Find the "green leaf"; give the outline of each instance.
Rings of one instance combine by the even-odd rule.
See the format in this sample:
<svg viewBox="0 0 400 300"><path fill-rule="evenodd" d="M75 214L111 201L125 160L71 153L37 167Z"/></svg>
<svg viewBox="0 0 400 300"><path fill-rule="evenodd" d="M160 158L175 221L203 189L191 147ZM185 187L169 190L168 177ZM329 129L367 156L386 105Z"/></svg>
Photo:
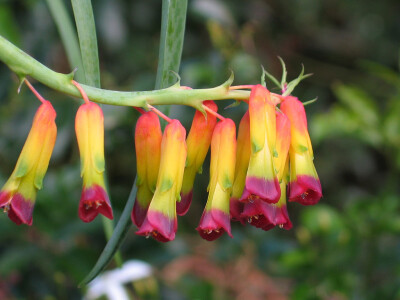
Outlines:
<svg viewBox="0 0 400 300"><path fill-rule="evenodd" d="M51 14L56 25L66 52L70 67L73 69L77 69L75 73L76 79L80 82L85 82L85 75L78 41L75 29L65 6L62 0L46 0Z"/></svg>
<svg viewBox="0 0 400 300"><path fill-rule="evenodd" d="M379 112L377 107L374 101L366 92L359 88L342 84L337 84L332 88L335 94L339 100L341 102L351 111L355 113L364 124L368 127L373 127L378 126L379 118Z"/></svg>
<svg viewBox="0 0 400 300"><path fill-rule="evenodd" d="M80 48L84 70L86 79L85 83L91 86L100 88L100 73L98 53L96 30L95 25L91 1L89 0L71 0L75 18L79 39Z"/></svg>
<svg viewBox="0 0 400 300"><path fill-rule="evenodd" d="M88 275L84 278L80 284L80 286L88 283L94 279L108 264L112 259L114 255L119 248L123 241L131 225L131 220L130 218L133 207L135 200L137 191L136 180L135 180L130 194L127 202L120 218L113 232L112 236L108 242L98 260L93 268Z"/></svg>
<svg viewBox="0 0 400 300"><path fill-rule="evenodd" d="M155 89L160 89L168 87L176 81L176 76L169 71L173 71L178 74L183 46L186 18L187 0L163 0L162 5L161 35L159 51L159 58L156 81Z"/></svg>

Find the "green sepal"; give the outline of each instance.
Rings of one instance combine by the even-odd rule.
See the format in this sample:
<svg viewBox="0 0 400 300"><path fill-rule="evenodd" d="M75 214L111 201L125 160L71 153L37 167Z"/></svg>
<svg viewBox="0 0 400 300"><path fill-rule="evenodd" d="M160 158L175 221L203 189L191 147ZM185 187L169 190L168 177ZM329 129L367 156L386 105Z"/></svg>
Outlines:
<svg viewBox="0 0 400 300"><path fill-rule="evenodd" d="M102 173L105 171L105 162L104 158L97 156L96 156L94 160L94 162L95 168L97 172Z"/></svg>
<svg viewBox="0 0 400 300"><path fill-rule="evenodd" d="M258 152L263 148L259 146L256 142L252 141L251 140L252 153L256 153Z"/></svg>
<svg viewBox="0 0 400 300"><path fill-rule="evenodd" d="M307 151L308 151L308 147L307 147L303 145L299 145L298 148L299 152L303 153Z"/></svg>
<svg viewBox="0 0 400 300"><path fill-rule="evenodd" d="M136 178L136 186L139 186L143 184L144 180L143 181L142 177L140 177L137 173Z"/></svg>
<svg viewBox="0 0 400 300"><path fill-rule="evenodd" d="M279 154L278 156L278 153L276 149L273 149L273 157L278 158Z"/></svg>
<svg viewBox="0 0 400 300"><path fill-rule="evenodd" d="M41 190L43 186L44 173L43 175L36 174L35 178L34 179L34 186L37 188L35 189Z"/></svg>
<svg viewBox="0 0 400 300"><path fill-rule="evenodd" d="M29 169L29 165L26 163L25 163L22 161L21 163L17 164L16 171L15 169L15 174L14 174L16 178L20 178L24 176L28 173Z"/></svg>
<svg viewBox="0 0 400 300"><path fill-rule="evenodd" d="M171 189L173 185L173 181L170 179L164 179L161 184L160 191L162 193L169 190L170 189Z"/></svg>
<svg viewBox="0 0 400 300"><path fill-rule="evenodd" d="M202 174L203 170L203 166L201 165L198 170L197 172L198 174Z"/></svg>
<svg viewBox="0 0 400 300"><path fill-rule="evenodd" d="M228 175L225 174L225 175L222 182L222 186L224 190L226 190L232 187L233 185L233 184Z"/></svg>

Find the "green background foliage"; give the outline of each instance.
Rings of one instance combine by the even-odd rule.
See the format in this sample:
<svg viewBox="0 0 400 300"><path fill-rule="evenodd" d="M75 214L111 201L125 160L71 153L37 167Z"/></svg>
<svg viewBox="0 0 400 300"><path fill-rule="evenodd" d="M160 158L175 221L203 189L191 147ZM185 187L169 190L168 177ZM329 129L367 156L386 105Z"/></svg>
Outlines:
<svg viewBox="0 0 400 300"><path fill-rule="evenodd" d="M318 102L306 107L315 156L315 164L322 183L324 196L318 205L311 208L289 203L288 209L294 227L290 232L277 228L267 232L233 223L233 239L225 236L211 243L202 240L195 231L205 203L209 159L205 162L203 174L197 177L193 203L188 215L179 218L177 240L164 245L135 235L133 225L120 251L124 260L141 259L155 267L155 281L135 282L135 291L144 298L191 299L395 299L400 297L400 126L399 25L398 20L399 2L395 0L381 1L324 1L198 0L189 2L184 45L180 71L183 85L199 88L215 86L227 79L230 69L234 71L237 85L259 83L262 66L279 78L281 70L278 55L285 60L291 81L300 71L301 62L312 76L300 84L293 93L304 101L318 97ZM0 219L0 299L80 299L85 290L76 287L94 265L106 242L100 218L89 224L81 223L76 212L82 186L79 176L79 155L74 134L74 116L80 101L36 84L37 89L54 104L57 114L58 137L43 190L39 192L32 227L17 226L4 215ZM99 0L93 2L97 33L102 88L119 90L151 90L156 81L161 18L161 1L151 0ZM2 0L0 4L0 34L52 69L66 73L71 71L60 37L46 1L39 0L21 1ZM120 216L135 177L134 127L138 114L133 109L104 105L106 135L105 148L109 187L115 215ZM18 82L4 64L0 64L0 184L4 183L12 171L28 132L38 103L25 86L17 95ZM194 112L192 108L173 106L170 113L173 118L179 118L188 130ZM228 110L223 110L231 101L219 101L222 115L238 120L247 107L243 104ZM64 2L72 19L72 7L68 0Z"/></svg>

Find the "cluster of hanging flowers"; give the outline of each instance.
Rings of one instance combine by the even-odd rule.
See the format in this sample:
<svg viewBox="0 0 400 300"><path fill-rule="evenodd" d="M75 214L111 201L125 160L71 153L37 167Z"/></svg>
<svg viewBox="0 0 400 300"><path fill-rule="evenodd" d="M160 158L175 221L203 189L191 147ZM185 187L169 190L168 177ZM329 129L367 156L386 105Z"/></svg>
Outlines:
<svg viewBox="0 0 400 300"><path fill-rule="evenodd" d="M230 221L238 221L267 231L277 226L286 229L293 227L287 212L287 200L305 205L316 204L322 196L320 181L313 163L313 151L307 127L307 121L303 103L293 96L272 94L264 85L246 86L251 89L247 111L242 118L237 132L235 122L218 114L217 105L212 101L203 101L203 112L196 111L189 134L178 120L169 118L148 104L149 111L138 109L141 113L135 128L135 141L137 168L137 194L131 217L132 221L138 228L137 235L150 236L162 242L173 241L178 227L177 216L186 215L194 197L193 190L196 174L201 172L206 155L211 147L210 176L207 201L197 229L201 237L211 242L225 233L232 237ZM42 188L44 178L56 139L57 130L55 122L56 113L50 102L42 98L26 80L25 82L42 102L34 118L32 127L12 175L0 191L0 206L16 224L32 224L32 216L37 191ZM92 222L99 213L112 220L113 214L104 179L104 118L100 106L90 101L77 82L71 81L81 92L84 102L76 113L75 127L81 160L81 174L83 186L78 212L80 219L85 222ZM162 132L159 120L159 115L169 123Z"/></svg>
<svg viewBox="0 0 400 300"><path fill-rule="evenodd" d="M206 113L196 112L187 139L185 130L178 120L171 120L156 110L142 113L136 125L136 155L137 159L138 189L136 200L131 217L134 224L139 228L137 235L151 236L162 242L174 240L177 229L177 215L183 216L189 209L193 196L193 189L196 173L200 172L207 153L211 146L210 177L208 188L208 198L197 229L201 237L210 241L216 239L226 232L232 238L230 220L237 221L269 231L276 226L286 229L293 228L288 215L286 200L306 205L316 204L322 196L320 181L313 163L313 152L307 128L307 121L303 103L293 96L281 96L277 102L265 86L257 85L252 87L248 104L249 108L240 122L237 138L235 124L231 119L225 118L218 114L216 104L212 101L204 101L203 106ZM156 112L169 122L162 135L159 121Z"/></svg>

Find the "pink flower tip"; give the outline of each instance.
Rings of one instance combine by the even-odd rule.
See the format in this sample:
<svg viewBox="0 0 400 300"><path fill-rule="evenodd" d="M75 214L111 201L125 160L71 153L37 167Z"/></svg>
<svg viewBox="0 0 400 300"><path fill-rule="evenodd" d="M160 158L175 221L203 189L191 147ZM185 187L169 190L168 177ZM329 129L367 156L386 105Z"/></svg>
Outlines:
<svg viewBox="0 0 400 300"><path fill-rule="evenodd" d="M270 203L276 203L279 201L281 194L280 187L277 177L272 180L268 180L251 176L246 177L246 184L242 196L240 200L242 202L246 202L251 201L255 199L260 199L263 201Z"/></svg>
<svg viewBox="0 0 400 300"><path fill-rule="evenodd" d="M319 201L322 196L322 190L321 185L319 179L313 177L308 175L297 175L296 181L290 182L289 187L289 201L294 202L298 202L304 205L313 205L319 202Z"/></svg>
<svg viewBox="0 0 400 300"><path fill-rule="evenodd" d="M177 230L177 219L172 217L172 219L160 212L156 211L148 211L147 215L142 225L136 233L138 235L149 237L151 236L155 239L161 242L166 242L171 241L175 239L175 234Z"/></svg>
<svg viewBox="0 0 400 300"><path fill-rule="evenodd" d="M97 185L94 185L88 188L83 188L79 205L78 213L81 220L85 222L91 222L96 218L99 213L112 220L113 218L113 214L110 202L107 194L101 186Z"/></svg>
<svg viewBox="0 0 400 300"><path fill-rule="evenodd" d="M232 238L230 222L230 216L224 212L220 210L216 209L212 209L208 211L205 210L201 218L199 226L196 229L199 233L202 238L209 241L212 241L220 237L225 232Z"/></svg>
<svg viewBox="0 0 400 300"><path fill-rule="evenodd" d="M191 190L190 192L186 193L181 193L181 200L176 202L176 210L178 215L181 216L185 215L189 209L192 201L193 195L193 191Z"/></svg>
<svg viewBox="0 0 400 300"><path fill-rule="evenodd" d="M147 214L148 206L146 207L141 206L137 199L136 199L132 210L131 217L132 222L139 228L140 227L141 227Z"/></svg>
<svg viewBox="0 0 400 300"><path fill-rule="evenodd" d="M13 195L3 190L0 194L0 208L4 209L5 212L8 212L8 216L12 221L18 225L25 224L30 226L32 225L33 217L34 202L24 198L21 194L17 193Z"/></svg>

